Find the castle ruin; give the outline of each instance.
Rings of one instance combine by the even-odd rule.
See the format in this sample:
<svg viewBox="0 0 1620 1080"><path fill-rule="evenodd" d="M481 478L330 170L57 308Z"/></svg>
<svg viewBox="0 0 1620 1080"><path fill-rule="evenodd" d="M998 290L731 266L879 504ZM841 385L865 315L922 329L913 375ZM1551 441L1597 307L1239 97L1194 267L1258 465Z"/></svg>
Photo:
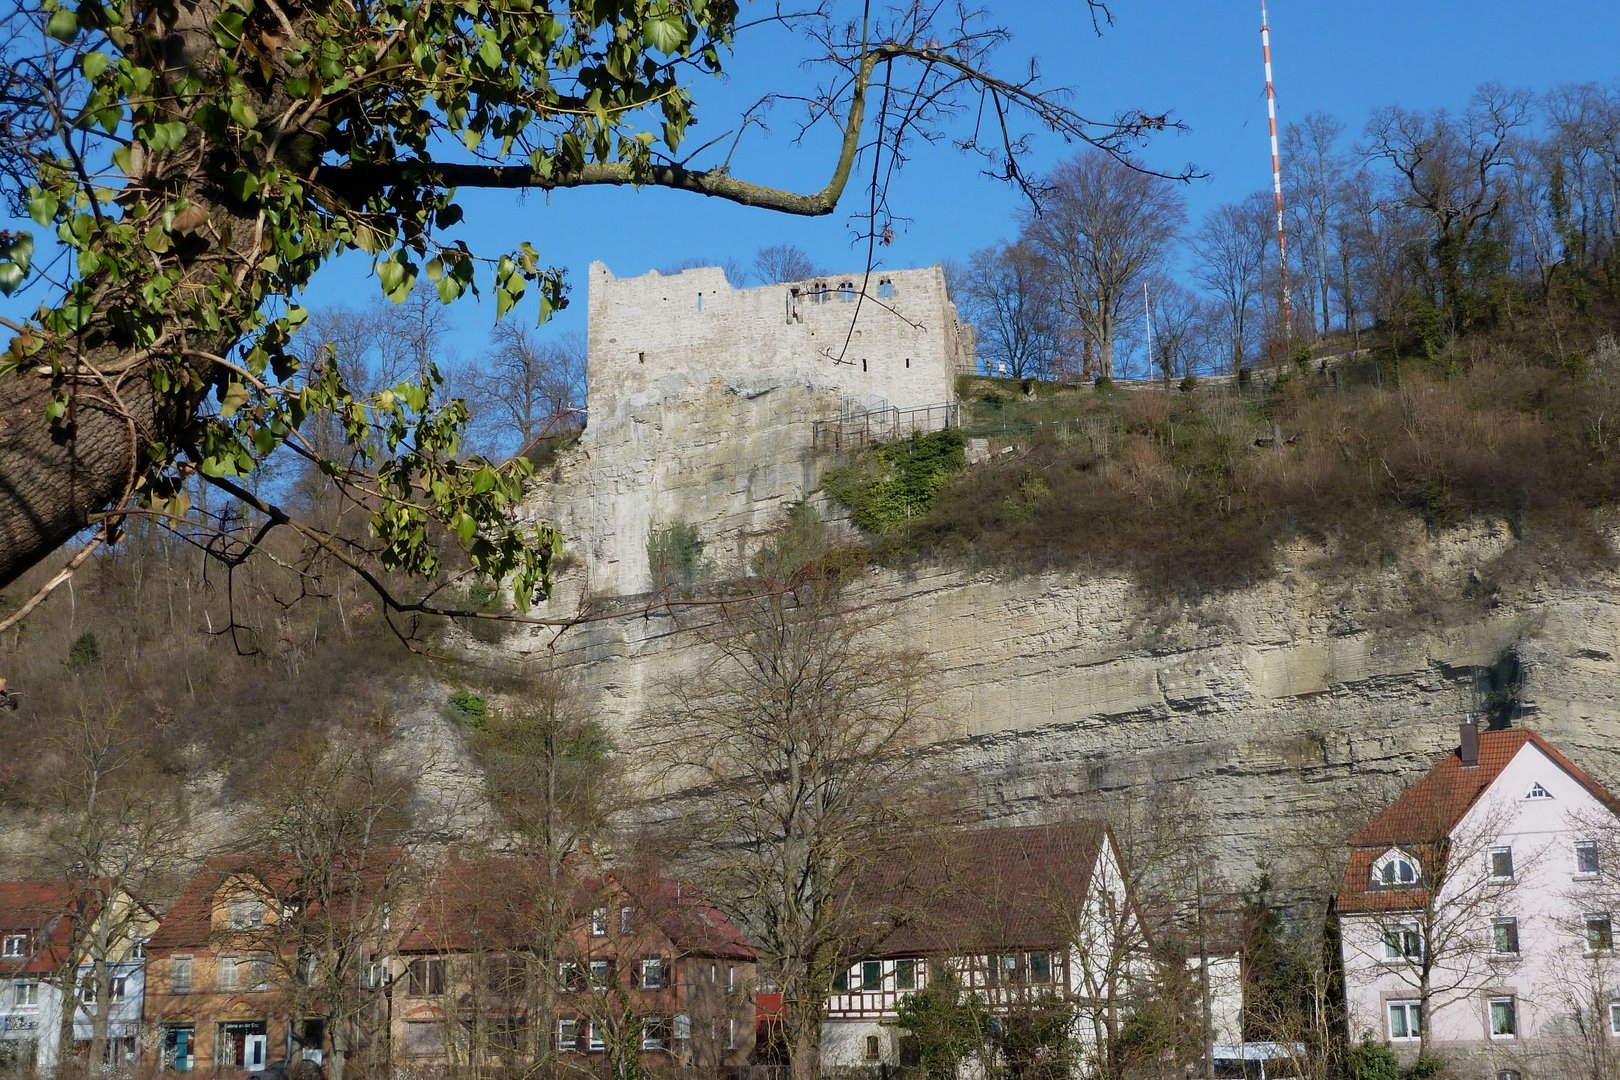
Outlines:
<svg viewBox="0 0 1620 1080"><path fill-rule="evenodd" d="M939 268L833 275L806 281L738 289L715 267L618 279L599 261L589 268L587 425L578 446L533 498L534 512L559 524L575 566L565 575L559 602L642 593L655 587L646 549L655 529L692 528L704 543L703 560L718 573L743 571L757 538L780 524L787 505L816 493L828 458L813 446L816 424L885 410L894 414L954 403L956 375L974 368L973 329L960 321ZM941 427L950 412L940 407L919 426Z"/></svg>

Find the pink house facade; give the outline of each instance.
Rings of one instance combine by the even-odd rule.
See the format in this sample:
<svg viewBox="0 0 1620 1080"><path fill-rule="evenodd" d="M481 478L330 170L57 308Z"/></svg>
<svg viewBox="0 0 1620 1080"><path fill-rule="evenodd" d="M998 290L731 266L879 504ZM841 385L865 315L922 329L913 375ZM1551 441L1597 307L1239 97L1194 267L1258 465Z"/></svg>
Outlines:
<svg viewBox="0 0 1620 1080"><path fill-rule="evenodd" d="M1352 838L1349 862L1337 901L1350 1039L1386 1042L1406 1061L1424 1052L1441 1057L1463 1075L1525 1080L1563 1074L1590 1076L1595 1062L1620 1065L1620 965L1615 954L1615 920L1620 913L1620 804L1587 773L1535 733L1520 729L1483 731L1465 723L1460 746Z"/></svg>

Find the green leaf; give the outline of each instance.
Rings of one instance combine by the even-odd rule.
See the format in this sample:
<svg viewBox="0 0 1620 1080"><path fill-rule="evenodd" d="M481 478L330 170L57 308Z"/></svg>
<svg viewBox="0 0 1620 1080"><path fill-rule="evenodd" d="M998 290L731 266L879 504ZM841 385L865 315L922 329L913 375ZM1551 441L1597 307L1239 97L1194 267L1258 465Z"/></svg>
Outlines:
<svg viewBox="0 0 1620 1080"><path fill-rule="evenodd" d="M227 384L221 397L220 416L228 419L238 411L249 399L249 392L246 386L239 382L233 381Z"/></svg>
<svg viewBox="0 0 1620 1080"><path fill-rule="evenodd" d="M76 35L78 30L78 19L75 11L67 8L58 8L51 16L46 25L46 31L49 36L61 42L70 43Z"/></svg>
<svg viewBox="0 0 1620 1080"><path fill-rule="evenodd" d="M687 26L682 19L672 16L650 17L643 23L643 38L648 48L668 54L674 54L680 50L687 40Z"/></svg>
<svg viewBox="0 0 1620 1080"><path fill-rule="evenodd" d="M48 226L54 219L59 206L57 198L53 195L37 189L30 193L28 201L28 211L31 218L38 224L42 226Z"/></svg>
<svg viewBox="0 0 1620 1080"><path fill-rule="evenodd" d="M86 79L92 81L96 80L111 65L111 59L107 54L97 51L86 53L81 62L81 69Z"/></svg>

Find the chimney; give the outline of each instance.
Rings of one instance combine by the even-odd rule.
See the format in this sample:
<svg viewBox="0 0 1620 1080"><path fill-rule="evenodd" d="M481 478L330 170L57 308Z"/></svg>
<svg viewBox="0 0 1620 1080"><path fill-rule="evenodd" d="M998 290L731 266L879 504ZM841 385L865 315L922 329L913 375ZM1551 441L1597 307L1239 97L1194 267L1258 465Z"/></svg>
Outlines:
<svg viewBox="0 0 1620 1080"><path fill-rule="evenodd" d="M1477 722L1471 715L1460 724L1460 741L1458 753L1462 767L1476 767L1479 763L1479 731Z"/></svg>

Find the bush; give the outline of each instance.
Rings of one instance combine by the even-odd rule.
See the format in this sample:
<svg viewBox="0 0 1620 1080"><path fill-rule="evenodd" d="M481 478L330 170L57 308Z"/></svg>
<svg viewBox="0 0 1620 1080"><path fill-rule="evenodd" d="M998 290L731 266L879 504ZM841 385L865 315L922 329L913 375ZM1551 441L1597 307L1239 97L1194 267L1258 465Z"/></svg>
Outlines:
<svg viewBox="0 0 1620 1080"><path fill-rule="evenodd" d="M861 454L846 467L828 472L824 482L829 493L850 510L853 521L863 530L876 534L893 531L932 509L948 479L965 464L965 438L958 428L929 433L917 433L900 442L874 445Z"/></svg>
<svg viewBox="0 0 1620 1080"><path fill-rule="evenodd" d="M480 695L464 690L459 690L450 694L447 700L447 706L452 718L462 726L476 731L482 729L489 719L490 708L486 700Z"/></svg>
<svg viewBox="0 0 1620 1080"><path fill-rule="evenodd" d="M1184 394L1189 394L1195 391L1199 385L1199 381L1196 375L1188 374L1181 379L1179 385L1180 392Z"/></svg>
<svg viewBox="0 0 1620 1080"><path fill-rule="evenodd" d="M86 631L75 639L70 645L65 662L70 671L80 672L100 661L101 655L98 638L93 631Z"/></svg>
<svg viewBox="0 0 1620 1080"><path fill-rule="evenodd" d="M1099 375L1094 378L1093 383L1094 389L1101 391L1108 391L1113 389L1114 385L1114 380L1110 377L1106 375Z"/></svg>
<svg viewBox="0 0 1620 1080"><path fill-rule="evenodd" d="M656 588L663 588L694 584L704 573L702 555L705 545L694 526L683 522L676 522L664 527L655 527L650 530L647 548L649 566Z"/></svg>

